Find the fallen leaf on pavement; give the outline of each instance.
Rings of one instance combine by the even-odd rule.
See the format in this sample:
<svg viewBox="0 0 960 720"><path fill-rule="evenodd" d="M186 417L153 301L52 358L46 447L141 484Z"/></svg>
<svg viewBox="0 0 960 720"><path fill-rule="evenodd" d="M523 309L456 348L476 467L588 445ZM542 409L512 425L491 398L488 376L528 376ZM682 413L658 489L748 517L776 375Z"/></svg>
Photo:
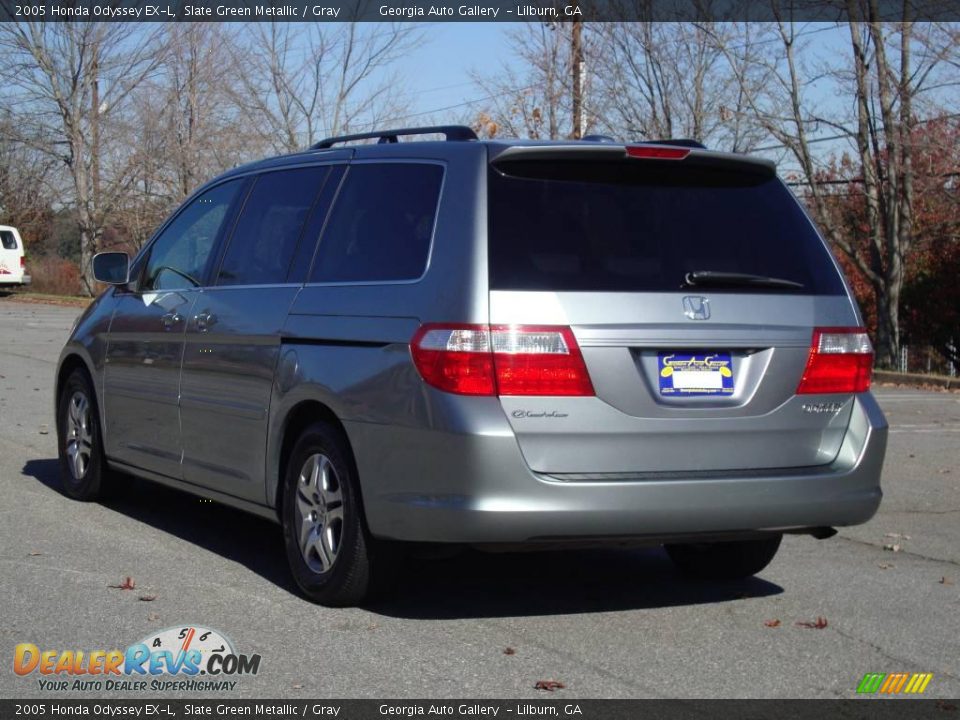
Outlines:
<svg viewBox="0 0 960 720"><path fill-rule="evenodd" d="M152 622L157 620L160 618L159 614L155 613L156 612L152 612L148 614L147 619Z"/></svg>
<svg viewBox="0 0 960 720"><path fill-rule="evenodd" d="M896 567L891 563L879 563L878 566L881 569L885 570L890 569Z"/></svg>
<svg viewBox="0 0 960 720"><path fill-rule="evenodd" d="M516 654L516 650L514 648L510 647L506 647L503 652L503 654L508 655L514 655Z"/></svg>
<svg viewBox="0 0 960 720"><path fill-rule="evenodd" d="M156 600L157 595L141 595L138 599L141 601L150 602Z"/></svg>
<svg viewBox="0 0 960 720"><path fill-rule="evenodd" d="M43 553L39 551L32 551L27 555L32 556L39 556L43 555Z"/></svg>
<svg viewBox="0 0 960 720"><path fill-rule="evenodd" d="M535 684L534 689L552 692L558 689L564 689L565 687L564 683L553 680L540 680Z"/></svg>
<svg viewBox="0 0 960 720"><path fill-rule="evenodd" d="M302 689L303 685L300 683L295 683L291 685L292 690L293 689Z"/></svg>
<svg viewBox="0 0 960 720"><path fill-rule="evenodd" d="M125 590L130 590L135 589L135 583L132 577L128 576L119 584L115 585L108 585L109 588Z"/></svg>
<svg viewBox="0 0 960 720"><path fill-rule="evenodd" d="M902 546L896 542L892 544L885 544L883 547L884 550L894 552L898 552L902 551Z"/></svg>
<svg viewBox="0 0 960 720"><path fill-rule="evenodd" d="M764 622L764 626L772 628L781 626L781 621L778 619L772 619Z"/></svg>
<svg viewBox="0 0 960 720"><path fill-rule="evenodd" d="M794 624L797 626L812 629L823 629L827 627L828 623L827 619L821 616L818 616L815 621L799 621Z"/></svg>
<svg viewBox="0 0 960 720"><path fill-rule="evenodd" d="M945 576L942 576L940 580L939 579L939 584L946 585L953 585L954 583L953 581Z"/></svg>

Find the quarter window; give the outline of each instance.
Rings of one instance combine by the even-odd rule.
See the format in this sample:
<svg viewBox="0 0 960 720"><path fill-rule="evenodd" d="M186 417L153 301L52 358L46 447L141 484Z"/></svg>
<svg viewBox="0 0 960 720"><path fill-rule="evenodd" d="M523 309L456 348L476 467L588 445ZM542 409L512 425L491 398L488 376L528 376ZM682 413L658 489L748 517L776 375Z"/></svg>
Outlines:
<svg viewBox="0 0 960 720"><path fill-rule="evenodd" d="M258 178L244 205L238 220L219 272L218 285L272 284L285 282L291 261L308 215L329 171L328 167L313 167L265 173Z"/></svg>
<svg viewBox="0 0 960 720"><path fill-rule="evenodd" d="M207 270L207 265L218 234L227 215L230 206L242 184L242 179L236 179L216 186L195 199L177 215L157 239L151 248L142 290L164 290L185 289L201 285Z"/></svg>
<svg viewBox="0 0 960 720"><path fill-rule="evenodd" d="M9 250L15 250L19 248L15 237L11 231L7 230L0 230L0 242L3 248Z"/></svg>
<svg viewBox="0 0 960 720"><path fill-rule="evenodd" d="M426 268L438 204L443 173L442 167L431 164L380 163L351 165L322 237L310 280L314 282L359 282L409 280L420 278Z"/></svg>

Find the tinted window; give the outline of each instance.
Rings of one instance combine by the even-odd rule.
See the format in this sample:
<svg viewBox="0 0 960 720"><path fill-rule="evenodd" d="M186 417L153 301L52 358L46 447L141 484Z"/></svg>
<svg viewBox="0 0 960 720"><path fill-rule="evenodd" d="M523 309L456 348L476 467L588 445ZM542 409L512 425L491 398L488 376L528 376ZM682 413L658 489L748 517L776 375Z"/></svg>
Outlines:
<svg viewBox="0 0 960 720"><path fill-rule="evenodd" d="M151 247L142 290L165 290L195 287L202 284L212 249L231 203L242 184L242 180L237 179L216 186L195 199L176 216Z"/></svg>
<svg viewBox="0 0 960 720"><path fill-rule="evenodd" d="M307 222L292 262L287 282L301 284L307 280L315 253L317 249L317 243L329 211L346 171L347 165L331 165L329 173L323 184L323 187Z"/></svg>
<svg viewBox="0 0 960 720"><path fill-rule="evenodd" d="M245 284L269 284L285 282L290 264L306 220L328 172L327 167L314 167L266 173L259 177L244 204L222 263L218 278L218 285Z"/></svg>
<svg viewBox="0 0 960 720"><path fill-rule="evenodd" d="M358 164L350 167L323 234L310 280L314 282L334 282L407 280L419 278L426 268L443 174L441 166L426 164Z"/></svg>
<svg viewBox="0 0 960 720"><path fill-rule="evenodd" d="M15 250L19 248L15 237L11 231L3 230L0 233L0 242L3 248L9 250Z"/></svg>
<svg viewBox="0 0 960 720"><path fill-rule="evenodd" d="M686 273L696 271L748 273L800 282L802 289L736 287L735 292L783 292L814 294L844 294L844 287L828 253L793 197L772 174L727 167L669 166L655 162L579 163L505 163L509 176L492 169L489 178L490 286L495 289L576 291L681 291Z"/></svg>

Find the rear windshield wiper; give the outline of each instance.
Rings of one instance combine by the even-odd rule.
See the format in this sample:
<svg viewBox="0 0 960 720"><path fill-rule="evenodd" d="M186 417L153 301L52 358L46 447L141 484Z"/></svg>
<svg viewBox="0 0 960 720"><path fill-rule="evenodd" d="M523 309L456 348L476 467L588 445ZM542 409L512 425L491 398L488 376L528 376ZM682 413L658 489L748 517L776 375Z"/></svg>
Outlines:
<svg viewBox="0 0 960 720"><path fill-rule="evenodd" d="M744 273L713 271L704 270L687 272L684 279L684 287L701 286L745 286L791 288L803 288L804 284L787 279Z"/></svg>

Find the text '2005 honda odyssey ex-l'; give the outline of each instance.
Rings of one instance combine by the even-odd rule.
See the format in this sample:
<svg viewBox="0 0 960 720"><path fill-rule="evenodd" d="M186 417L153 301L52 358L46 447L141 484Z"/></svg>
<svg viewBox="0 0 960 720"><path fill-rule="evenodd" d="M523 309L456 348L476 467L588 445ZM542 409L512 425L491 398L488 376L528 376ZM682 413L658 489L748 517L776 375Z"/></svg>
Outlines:
<svg viewBox="0 0 960 720"><path fill-rule="evenodd" d="M710 578L748 577L770 563L785 532L828 537L835 527L863 523L878 509L887 423L869 390L873 355L861 318L831 253L768 161L713 152L689 142L624 144L604 139L577 142L479 141L467 127L391 131L326 140L307 151L240 167L203 186L171 216L132 262L118 252L97 255L94 273L112 286L81 317L62 353L56 380L60 464L66 493L78 499L94 499L115 471L133 474L281 521L292 575L307 598L333 606L360 602L398 563L397 548L411 542L534 547L586 542L662 543L682 570Z"/></svg>

